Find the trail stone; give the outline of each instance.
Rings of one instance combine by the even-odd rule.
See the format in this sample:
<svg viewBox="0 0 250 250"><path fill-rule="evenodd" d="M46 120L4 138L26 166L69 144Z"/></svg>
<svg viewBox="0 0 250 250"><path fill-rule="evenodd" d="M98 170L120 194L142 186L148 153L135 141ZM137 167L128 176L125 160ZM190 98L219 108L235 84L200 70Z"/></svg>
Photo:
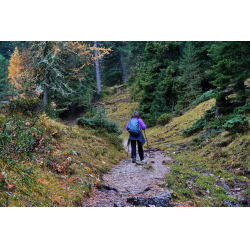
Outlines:
<svg viewBox="0 0 250 250"><path fill-rule="evenodd" d="M125 207L125 204L122 202L115 202L114 205L114 207Z"/></svg>
<svg viewBox="0 0 250 250"><path fill-rule="evenodd" d="M171 205L170 200L168 198L158 197L160 196L156 196L154 197L131 197L127 198L127 202L132 204L136 206L142 206L155 205L157 207L170 207Z"/></svg>
<svg viewBox="0 0 250 250"><path fill-rule="evenodd" d="M79 156L82 155L78 152L74 151L71 152L74 154Z"/></svg>

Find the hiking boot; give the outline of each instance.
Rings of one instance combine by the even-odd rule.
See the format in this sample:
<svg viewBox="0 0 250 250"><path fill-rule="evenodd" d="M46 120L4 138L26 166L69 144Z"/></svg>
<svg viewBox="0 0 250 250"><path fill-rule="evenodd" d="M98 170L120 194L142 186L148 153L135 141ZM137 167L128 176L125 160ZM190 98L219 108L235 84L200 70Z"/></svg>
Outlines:
<svg viewBox="0 0 250 250"><path fill-rule="evenodd" d="M147 162L144 158L143 160L142 158L141 163L147 163Z"/></svg>
<svg viewBox="0 0 250 250"><path fill-rule="evenodd" d="M136 159L137 158L133 157L132 163L136 163Z"/></svg>

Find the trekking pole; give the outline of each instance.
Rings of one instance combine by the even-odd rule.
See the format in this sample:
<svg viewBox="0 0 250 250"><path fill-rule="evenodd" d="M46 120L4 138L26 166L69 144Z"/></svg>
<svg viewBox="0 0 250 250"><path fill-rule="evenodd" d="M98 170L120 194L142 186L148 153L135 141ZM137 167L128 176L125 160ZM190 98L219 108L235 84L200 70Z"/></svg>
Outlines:
<svg viewBox="0 0 250 250"><path fill-rule="evenodd" d="M127 146L128 147L127 154L128 157L129 153L129 140Z"/></svg>
<svg viewBox="0 0 250 250"><path fill-rule="evenodd" d="M147 143L147 149L148 147L148 142L145 130L144 129L144 133Z"/></svg>

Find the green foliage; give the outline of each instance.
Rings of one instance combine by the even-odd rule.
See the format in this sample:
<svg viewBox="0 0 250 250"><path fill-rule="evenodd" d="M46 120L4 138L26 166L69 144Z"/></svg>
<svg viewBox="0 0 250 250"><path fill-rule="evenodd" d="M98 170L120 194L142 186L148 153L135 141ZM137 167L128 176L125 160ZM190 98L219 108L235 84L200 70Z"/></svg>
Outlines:
<svg viewBox="0 0 250 250"><path fill-rule="evenodd" d="M195 100L192 104L194 106L198 106L199 104L212 98L212 94L214 93L214 90L210 90L204 93Z"/></svg>
<svg viewBox="0 0 250 250"><path fill-rule="evenodd" d="M121 47L121 42L117 41L114 41L110 42L99 42L99 46L112 47L112 51L111 52L100 59L100 63L101 67L100 66L101 72L101 81L104 85L109 86L118 85L123 83L123 74L122 69L123 65L121 59L121 55L119 49L120 45Z"/></svg>
<svg viewBox="0 0 250 250"><path fill-rule="evenodd" d="M108 90L104 89L102 89L99 96L99 100L103 100L107 99L110 94L110 92Z"/></svg>
<svg viewBox="0 0 250 250"><path fill-rule="evenodd" d="M187 136L189 136L195 133L204 129L205 129L205 128L207 124L207 120L204 118L202 118L198 120L191 126L193 127L188 128L185 130L184 130L183 134Z"/></svg>
<svg viewBox="0 0 250 250"><path fill-rule="evenodd" d="M32 113L41 113L43 110L43 104L41 100L39 99L29 98L31 99L19 99L11 100L8 105L8 109L10 113L16 113L21 112L22 114L29 115Z"/></svg>
<svg viewBox="0 0 250 250"><path fill-rule="evenodd" d="M108 114L107 113L105 108L101 108L99 105L95 110L94 113L95 111L95 115L94 117L95 119L103 121L103 120L107 119Z"/></svg>
<svg viewBox="0 0 250 250"><path fill-rule="evenodd" d="M244 115L236 115L231 119L226 122L222 127L226 130L232 133L240 132L244 132L248 129L249 125L248 121L249 119Z"/></svg>
<svg viewBox="0 0 250 250"><path fill-rule="evenodd" d="M214 121L214 113L216 109L216 106L213 106L213 107L205 112L202 117L195 122L194 122L192 126L183 131L183 133L185 136L189 136L195 133L204 129L209 128L208 125L210 121ZM217 128L217 126L213 126L213 128Z"/></svg>
<svg viewBox="0 0 250 250"><path fill-rule="evenodd" d="M158 124L163 126L169 123L172 119L173 118L171 114L162 114L157 120L157 122Z"/></svg>
<svg viewBox="0 0 250 250"><path fill-rule="evenodd" d="M186 42L186 43L183 50L183 57L180 58L179 67L180 75L178 81L177 87L176 87L178 95L178 101L176 106L175 109L176 110L182 109L187 107L202 93L201 82L200 70L199 65L200 65L199 58L198 58L196 50L192 42Z"/></svg>
<svg viewBox="0 0 250 250"><path fill-rule="evenodd" d="M120 130L115 122L112 122L108 120L106 120L107 116L105 109L103 109L99 106L98 106L95 112L95 114L93 118L85 118L83 117L78 119L77 121L77 125L84 127L85 126L90 127L95 129L102 128L106 130L110 133L122 134L122 130Z"/></svg>
<svg viewBox="0 0 250 250"><path fill-rule="evenodd" d="M214 79L212 82L213 85L217 87L216 92L216 103L218 106L221 113L224 114L232 113L232 112L235 107L242 106L246 105L246 100L249 95L249 87L244 84L245 80L249 78L250 74L249 68L250 60L250 43L242 41L240 42L231 42L217 42L213 45L209 51L209 55L212 59L213 63L212 69L208 73L213 75Z"/></svg>
<svg viewBox="0 0 250 250"><path fill-rule="evenodd" d="M8 62L0 53L0 102L4 101L10 97L13 93L13 89L11 85L8 81L7 77L8 73Z"/></svg>
<svg viewBox="0 0 250 250"><path fill-rule="evenodd" d="M77 122L77 125L84 127L85 126L90 127L95 129L102 128L106 129L107 131L111 133L122 134L122 131L118 128L117 124L108 120L102 120L94 118L93 119L83 118L79 118Z"/></svg>
<svg viewBox="0 0 250 250"><path fill-rule="evenodd" d="M20 161L26 160L30 159L30 160L34 159L34 153L38 148L42 151L41 147L46 147L46 150L50 150L53 148L48 148L48 145L47 145L51 138L49 137L42 139L44 132L45 134L45 129L40 126L34 126L37 122L39 118L33 118L28 122L22 119L18 118L14 115L15 116L6 116L0 118L0 157L3 161L9 165L16 165Z"/></svg>
<svg viewBox="0 0 250 250"><path fill-rule="evenodd" d="M148 127L152 126L156 124L156 119L163 113L171 112L173 103L176 99L175 92L172 90L176 83L175 77L178 71L178 66L177 59L178 61L179 42L146 42L145 50L139 58L136 66L133 71L134 75L136 75L135 82L130 88L130 92L139 103L139 111L142 117L146 122Z"/></svg>

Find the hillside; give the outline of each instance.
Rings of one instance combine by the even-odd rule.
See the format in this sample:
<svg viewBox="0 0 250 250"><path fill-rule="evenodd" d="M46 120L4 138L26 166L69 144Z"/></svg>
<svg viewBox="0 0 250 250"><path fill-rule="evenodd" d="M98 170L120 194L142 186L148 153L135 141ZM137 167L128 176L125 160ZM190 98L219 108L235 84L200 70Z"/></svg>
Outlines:
<svg viewBox="0 0 250 250"><path fill-rule="evenodd" d="M191 136L187 137L183 135L183 131L192 126L192 124L202 116L204 112L212 107L215 103L215 99L210 99L191 109L181 116L173 118L171 122L164 126L157 126L147 129L146 132L150 148L157 148L161 150L168 156L173 159L166 163L171 166L170 171L165 180L166 187L173 190L174 201L179 202L186 202L191 205L200 206L239 206L249 206L249 193L250 157L247 152L247 148L250 143L249 138L249 132L242 134L230 134L226 131L201 131ZM110 119L117 122L123 130L133 111L137 109L138 104L130 101L127 89L117 91L100 103L108 109ZM124 139L127 139L127 133L124 133ZM110 93L113 93L111 88Z"/></svg>
<svg viewBox="0 0 250 250"><path fill-rule="evenodd" d="M67 126L63 123L52 120L44 114L34 117L24 115L19 113L12 116L1 114L0 121L1 150L0 171L0 206L81 206L83 200L89 196L92 188L100 183L102 174L106 172L122 159L125 157L121 144L114 145L113 139L107 134L101 134L96 130L78 127L77 125L73 126Z"/></svg>

